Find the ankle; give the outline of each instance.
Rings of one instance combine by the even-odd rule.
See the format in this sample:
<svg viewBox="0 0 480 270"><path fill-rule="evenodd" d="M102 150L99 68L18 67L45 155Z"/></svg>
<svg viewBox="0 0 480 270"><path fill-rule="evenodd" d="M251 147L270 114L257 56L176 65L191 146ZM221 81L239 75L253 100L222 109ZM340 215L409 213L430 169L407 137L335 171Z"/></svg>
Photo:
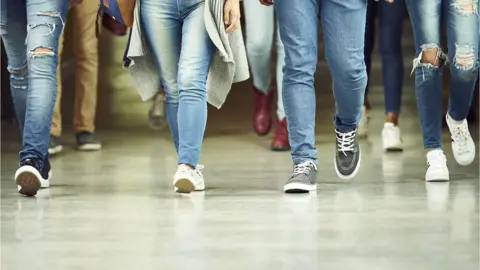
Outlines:
<svg viewBox="0 0 480 270"><path fill-rule="evenodd" d="M398 126L399 118L398 120L399 116L398 118L398 113L392 112L388 112L386 115L386 122L388 123L392 123L396 126Z"/></svg>
<svg viewBox="0 0 480 270"><path fill-rule="evenodd" d="M363 106L368 110L372 109L371 108L371 105L367 97L365 97Z"/></svg>
<svg viewBox="0 0 480 270"><path fill-rule="evenodd" d="M181 166L185 166L193 170L195 170L195 167L191 165L183 163L182 164L178 164L178 168L183 167Z"/></svg>
<svg viewBox="0 0 480 270"><path fill-rule="evenodd" d="M449 122L454 124L459 125L463 123L465 119L460 120L456 120L448 113L447 112L447 117Z"/></svg>

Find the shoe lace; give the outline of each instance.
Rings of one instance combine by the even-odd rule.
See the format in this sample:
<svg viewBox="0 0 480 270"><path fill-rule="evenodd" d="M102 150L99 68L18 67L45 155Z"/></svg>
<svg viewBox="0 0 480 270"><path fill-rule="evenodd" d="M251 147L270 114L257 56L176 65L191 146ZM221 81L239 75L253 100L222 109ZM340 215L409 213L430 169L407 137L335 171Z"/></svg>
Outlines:
<svg viewBox="0 0 480 270"><path fill-rule="evenodd" d="M463 122L463 123L457 126L452 128L451 133L451 137L454 142L457 143L459 151L467 151L468 149L467 143L471 135L470 135L466 121Z"/></svg>
<svg viewBox="0 0 480 270"><path fill-rule="evenodd" d="M195 169L195 173L196 173L201 176L203 176L202 173L203 168L204 170L204 165L202 165L198 164Z"/></svg>
<svg viewBox="0 0 480 270"><path fill-rule="evenodd" d="M40 163L39 160L33 159L29 159L31 158L27 159L26 159L20 163L20 166L31 166L37 169L37 170L41 169Z"/></svg>
<svg viewBox="0 0 480 270"><path fill-rule="evenodd" d="M305 174L309 174L310 173L312 169L316 169L316 165L311 161L305 161L305 162L295 165L293 171L293 175Z"/></svg>
<svg viewBox="0 0 480 270"><path fill-rule="evenodd" d="M428 165L431 167L443 167L446 165L447 161L446 156L440 151L437 152L428 154Z"/></svg>
<svg viewBox="0 0 480 270"><path fill-rule="evenodd" d="M349 152L354 151L354 142L356 134L356 130L355 130L348 132L343 133L336 130L336 136L338 149L336 151L341 152L345 155L347 155L346 152Z"/></svg>

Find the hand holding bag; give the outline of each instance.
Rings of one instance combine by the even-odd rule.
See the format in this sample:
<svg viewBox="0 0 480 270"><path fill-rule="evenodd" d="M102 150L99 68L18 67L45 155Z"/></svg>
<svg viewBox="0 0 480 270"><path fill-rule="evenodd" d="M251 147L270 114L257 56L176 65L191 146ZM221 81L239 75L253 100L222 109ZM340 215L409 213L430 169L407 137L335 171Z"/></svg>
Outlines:
<svg viewBox="0 0 480 270"><path fill-rule="evenodd" d="M135 0L100 0L99 14L102 18L102 25L116 35L121 36L125 35L127 32L127 28L131 28L133 24L133 13L135 5ZM97 34L99 31L97 23Z"/></svg>

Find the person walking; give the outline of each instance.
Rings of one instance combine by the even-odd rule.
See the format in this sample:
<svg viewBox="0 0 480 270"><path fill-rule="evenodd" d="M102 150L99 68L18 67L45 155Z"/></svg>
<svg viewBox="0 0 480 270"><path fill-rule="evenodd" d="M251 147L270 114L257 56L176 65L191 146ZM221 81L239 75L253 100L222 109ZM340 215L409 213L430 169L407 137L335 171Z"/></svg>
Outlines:
<svg viewBox="0 0 480 270"><path fill-rule="evenodd" d="M69 11L71 14L71 21L67 22L74 24L73 30L67 38L73 38L73 50L75 58L74 96L73 119L73 124L75 132L76 146L77 150L89 151L101 149L101 143L95 135L95 120L97 101L98 71L99 60L98 53L98 40L96 36L96 25L98 9L98 2L94 1L87 1L81 5L71 7ZM58 64L57 75L58 84L57 99L53 115L49 150L49 154L54 155L60 153L63 149L63 145L61 140L62 130L62 117L61 113L62 93L62 83L61 68ZM65 33L62 33L59 44L59 55L61 56L63 49L63 42Z"/></svg>
<svg viewBox="0 0 480 270"><path fill-rule="evenodd" d="M271 145L272 151L285 151L290 149L288 138L287 124L283 102L282 88L284 59L285 57L283 45L278 32L278 26L275 28L275 18L274 9L263 6L256 0L244 0L243 4L245 16L246 27L245 31L246 39L246 48L253 79L254 107L253 127L255 132L259 135L263 136L269 133L273 123L271 113L271 105L276 91L277 101L275 123L275 133ZM276 86L272 82L271 70L270 68L272 60L272 50L276 51ZM276 49L274 50L272 45L275 36L276 43Z"/></svg>
<svg viewBox="0 0 480 270"><path fill-rule="evenodd" d="M294 165L293 172L284 187L284 192L308 192L316 189L317 161L317 151L315 145L315 119L316 103L314 83L314 75L317 65L318 41L318 23L320 19L322 26L326 57L333 79L333 88L336 105L336 112L334 117L336 150L334 158L335 170L338 176L343 179L350 179L354 177L360 168L361 158L360 148L357 137L357 126L360 119L367 79L366 69L364 61L364 53L365 27L367 4L366 0L274 0L259 0L264 5L275 5L280 34L285 50L285 61L283 83L283 93L285 110Z"/></svg>
<svg viewBox="0 0 480 270"><path fill-rule="evenodd" d="M445 117L452 139L451 145L454 157L458 164L465 166L472 164L474 160L476 152L475 144L470 134L466 118L468 114L478 75L479 29L479 11L480 1L467 1L445 0L438 1L418 0L406 0L407 6L414 32L416 52L412 71L415 75L415 88L424 146L426 151L427 165L425 181L447 181L451 179L447 163L447 159L442 149L442 84L443 70L449 58L451 75L450 84L450 92L448 110ZM448 53L444 53L440 46L441 40L442 23L446 24Z"/></svg>
<svg viewBox="0 0 480 270"><path fill-rule="evenodd" d="M366 137L368 134L368 128L371 106L368 99L371 74L372 56L375 45L376 22L378 17L378 44L381 57L385 107L385 122L381 133L382 137L382 144L384 151L394 151L403 150L403 144L399 122L399 117L401 108L404 68L402 50L402 40L403 24L406 16L406 6L404 0L398 0L393 3L381 2L373 0L368 0L367 9L367 15L365 35L365 46L364 50L366 67L368 78L365 94L364 105L362 109L362 117L358 126L358 137Z"/></svg>
<svg viewBox="0 0 480 270"><path fill-rule="evenodd" d="M83 2L80 0L1 0L0 33L8 59L8 70L10 74L10 87L22 137L22 149L19 155L19 166L14 177L20 194L28 196L35 196L41 187L48 187L51 174L51 168L48 156L49 135L52 122L52 117L56 99L57 85L58 44L70 3L74 5Z"/></svg>

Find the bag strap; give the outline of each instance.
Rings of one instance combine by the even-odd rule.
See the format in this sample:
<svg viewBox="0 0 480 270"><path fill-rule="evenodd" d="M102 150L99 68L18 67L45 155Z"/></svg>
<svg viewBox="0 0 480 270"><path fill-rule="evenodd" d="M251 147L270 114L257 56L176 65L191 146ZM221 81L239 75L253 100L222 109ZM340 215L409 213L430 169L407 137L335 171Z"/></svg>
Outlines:
<svg viewBox="0 0 480 270"><path fill-rule="evenodd" d="M100 37L100 23L101 19L103 16L103 12L102 5L100 4L97 12L96 23L95 28L96 26L96 36L98 40Z"/></svg>

